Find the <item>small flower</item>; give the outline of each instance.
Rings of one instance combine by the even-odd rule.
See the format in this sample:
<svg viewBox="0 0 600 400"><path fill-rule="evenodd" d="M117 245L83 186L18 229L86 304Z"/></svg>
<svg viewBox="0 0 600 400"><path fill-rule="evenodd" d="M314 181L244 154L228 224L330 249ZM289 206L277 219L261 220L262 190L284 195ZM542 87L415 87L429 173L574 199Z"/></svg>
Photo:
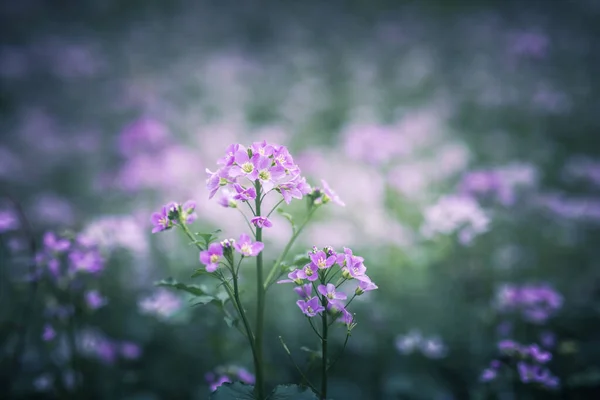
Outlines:
<svg viewBox="0 0 600 400"><path fill-rule="evenodd" d="M45 341L52 341L56 336L56 332L53 327L49 324L44 325L44 329L42 335L42 339Z"/></svg>
<svg viewBox="0 0 600 400"><path fill-rule="evenodd" d="M331 201L332 202L337 204L343 207L345 204L339 197L329 186L325 180L321 180L321 181L323 188L323 193L321 199L322 203L325 204Z"/></svg>
<svg viewBox="0 0 600 400"><path fill-rule="evenodd" d="M439 338L434 337L432 338L424 339L420 345L421 351L426 357L431 358L441 358L445 356L447 351L445 346Z"/></svg>
<svg viewBox="0 0 600 400"><path fill-rule="evenodd" d="M43 238L43 242L46 249L52 252L63 252L69 249L71 244L69 240L60 238L56 236L53 232L46 232Z"/></svg>
<svg viewBox="0 0 600 400"><path fill-rule="evenodd" d="M237 203L233 192L226 188L224 188L218 201L218 203L222 206L226 208L235 208L237 207Z"/></svg>
<svg viewBox="0 0 600 400"><path fill-rule="evenodd" d="M240 380L241 381L247 384L254 384L256 379L255 376L244 368L238 368L237 371L237 375Z"/></svg>
<svg viewBox="0 0 600 400"><path fill-rule="evenodd" d="M326 269L331 267L336 261L336 256L332 255L328 257L326 253L323 251L317 251L316 253L310 254L310 258L313 264L314 264L320 269Z"/></svg>
<svg viewBox="0 0 600 400"><path fill-rule="evenodd" d="M169 215L170 207L166 206L163 206L160 212L152 214L151 221L154 226L151 233L155 233L170 229L173 225L172 221L169 219Z"/></svg>
<svg viewBox="0 0 600 400"><path fill-rule="evenodd" d="M305 315L309 317L313 317L325 310L325 309L319 302L319 298L316 296L307 301L302 300L298 300L296 304L297 304Z"/></svg>
<svg viewBox="0 0 600 400"><path fill-rule="evenodd" d="M405 335L398 335L396 338L395 343L397 350L401 353L405 355L412 353L414 350L420 346L422 339L421 333L415 330L414 330Z"/></svg>
<svg viewBox="0 0 600 400"><path fill-rule="evenodd" d="M277 281L278 284L283 283L297 283L295 284L300 285L303 283L303 279L306 279L299 276L301 272L301 270L296 269L294 270L287 275L289 279Z"/></svg>
<svg viewBox="0 0 600 400"><path fill-rule="evenodd" d="M486 368L482 373L480 377L480 381L484 382L488 382L494 380L497 376L497 371L493 369L489 368Z"/></svg>
<svg viewBox="0 0 600 400"><path fill-rule="evenodd" d="M234 244L235 249L241 254L246 257L251 256L255 256L259 254L263 249L265 245L261 242L256 242L252 243L250 237L246 234L241 234L239 241Z"/></svg>
<svg viewBox="0 0 600 400"><path fill-rule="evenodd" d="M298 278L302 279L306 279L312 282L318 279L318 268L315 264L311 263L310 263L306 265L302 269L298 270L298 275L297 273Z"/></svg>
<svg viewBox="0 0 600 400"><path fill-rule="evenodd" d="M206 271L211 273L215 271L218 267L219 261L223 254L223 246L219 243L213 243L209 246L208 250L200 252L200 262L206 266Z"/></svg>
<svg viewBox="0 0 600 400"><path fill-rule="evenodd" d="M124 359L134 360L137 359L141 356L142 350L140 346L136 343L127 341L120 342L119 351L121 355Z"/></svg>
<svg viewBox="0 0 600 400"><path fill-rule="evenodd" d="M328 302L333 303L339 300L346 300L348 296L342 292L336 292L336 285L329 283L326 285L319 285L317 289L319 293L327 298Z"/></svg>
<svg viewBox="0 0 600 400"><path fill-rule="evenodd" d="M256 198L256 191L254 187L245 188L237 183L233 185L236 192L236 193L233 197L234 200L246 201L253 200Z"/></svg>
<svg viewBox="0 0 600 400"><path fill-rule="evenodd" d="M272 222L266 217L258 216L251 219L250 222L254 225L259 228L268 228L273 226Z"/></svg>
<svg viewBox="0 0 600 400"><path fill-rule="evenodd" d="M87 291L85 294L85 300L87 305L90 309L95 310L102 307L108 303L107 299L100 294L99 291L95 290L90 290L92 291Z"/></svg>
<svg viewBox="0 0 600 400"><path fill-rule="evenodd" d="M182 214L180 217L186 224L190 224L196 220L198 215L194 212L196 207L196 202L191 200L188 200L183 204L182 209Z"/></svg>
<svg viewBox="0 0 600 400"><path fill-rule="evenodd" d="M312 285L311 283L300 286L298 286L293 289L302 299L307 300L311 297L312 291Z"/></svg>
<svg viewBox="0 0 600 400"><path fill-rule="evenodd" d="M362 295L365 292L378 289L378 286L371 281L366 275L364 275L359 282L359 284L354 293L358 296Z"/></svg>
<svg viewBox="0 0 600 400"><path fill-rule="evenodd" d="M520 347L518 343L512 340L503 340L498 343L498 349L503 353L510 356L514 354L520 350Z"/></svg>
<svg viewBox="0 0 600 400"><path fill-rule="evenodd" d="M526 348L524 352L529 354L533 359L539 363L543 364L551 360L552 356L553 355L549 352L542 350L537 344L533 344Z"/></svg>

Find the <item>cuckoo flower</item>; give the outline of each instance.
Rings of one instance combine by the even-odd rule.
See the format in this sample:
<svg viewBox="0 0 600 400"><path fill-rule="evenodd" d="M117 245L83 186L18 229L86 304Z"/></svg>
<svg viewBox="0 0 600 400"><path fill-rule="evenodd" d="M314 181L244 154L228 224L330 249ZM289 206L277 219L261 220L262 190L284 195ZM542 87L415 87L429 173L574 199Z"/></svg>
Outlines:
<svg viewBox="0 0 600 400"><path fill-rule="evenodd" d="M303 284L303 279L306 279L299 276L301 272L301 270L296 269L294 270L288 274L288 279L284 280L277 281L278 284L283 283L295 283L299 285Z"/></svg>
<svg viewBox="0 0 600 400"><path fill-rule="evenodd" d="M331 267L336 261L336 256L332 255L328 257L324 251L320 250L315 253L310 254L310 258L313 264L317 266L320 269L326 269Z"/></svg>
<svg viewBox="0 0 600 400"><path fill-rule="evenodd" d="M321 180L322 186L322 193L323 191L321 198L322 203L325 204L329 202L332 202L341 206L345 206L345 204L340 198L329 186L325 180Z"/></svg>
<svg viewBox="0 0 600 400"><path fill-rule="evenodd" d="M328 302L333 303L340 300L346 300L348 296L342 292L336 292L336 288L334 284L329 283L326 285L319 285L317 289L319 293L327 298Z"/></svg>
<svg viewBox="0 0 600 400"><path fill-rule="evenodd" d="M255 256L259 254L263 249L265 245L261 242L256 242L252 243L251 238L246 234L241 234L239 239L234 245L235 250L244 256L248 257L251 256Z"/></svg>
<svg viewBox="0 0 600 400"><path fill-rule="evenodd" d="M91 290L85 293L85 300L88 307L93 310L100 308L107 304L107 299L101 295L99 291L95 290Z"/></svg>
<svg viewBox="0 0 600 400"><path fill-rule="evenodd" d="M297 275L300 279L306 279L312 282L317 280L318 278L318 268L315 264L311 263L310 263L306 265L301 269L297 271L299 271Z"/></svg>
<svg viewBox="0 0 600 400"><path fill-rule="evenodd" d="M211 273L215 271L218 267L219 260L223 255L223 246L219 243L213 243L209 246L208 250L200 252L200 262L206 266L206 271Z"/></svg>
<svg viewBox="0 0 600 400"><path fill-rule="evenodd" d="M63 238L59 238L52 232L48 232L43 236L43 241L45 249L51 252L63 252L69 249L70 245L71 244L69 240Z"/></svg>
<svg viewBox="0 0 600 400"><path fill-rule="evenodd" d="M233 185L236 192L233 197L236 200L245 201L254 200L256 197L256 191L254 187L245 188L240 185L236 183L236 184Z"/></svg>
<svg viewBox="0 0 600 400"><path fill-rule="evenodd" d="M169 218L169 213L170 209L174 203L169 203L171 204L166 205L161 208L160 212L154 213L152 215L151 220L154 227L152 230L152 233L155 233L170 229L173 225L172 221Z"/></svg>
<svg viewBox="0 0 600 400"><path fill-rule="evenodd" d="M236 195L228 189L226 187L221 193L221 197L219 198L218 203L222 206L226 208L235 208L237 207L237 203L235 197Z"/></svg>
<svg viewBox="0 0 600 400"><path fill-rule="evenodd" d="M294 290L302 299L306 300L310 299L312 292L312 285L313 284L309 283L304 285L295 287Z"/></svg>
<svg viewBox="0 0 600 400"><path fill-rule="evenodd" d="M309 317L313 317L325 310L325 309L319 302L319 298L316 296L306 301L302 300L298 300L296 304L297 304L305 315Z"/></svg>
<svg viewBox="0 0 600 400"><path fill-rule="evenodd" d="M373 283L369 277L365 275L364 274L360 281L359 279L359 284L354 293L358 296L362 295L365 292L378 289L377 285Z"/></svg>
<svg viewBox="0 0 600 400"><path fill-rule="evenodd" d="M250 222L255 226L261 228L269 228L273 226L272 222L266 217L259 216L251 219Z"/></svg>

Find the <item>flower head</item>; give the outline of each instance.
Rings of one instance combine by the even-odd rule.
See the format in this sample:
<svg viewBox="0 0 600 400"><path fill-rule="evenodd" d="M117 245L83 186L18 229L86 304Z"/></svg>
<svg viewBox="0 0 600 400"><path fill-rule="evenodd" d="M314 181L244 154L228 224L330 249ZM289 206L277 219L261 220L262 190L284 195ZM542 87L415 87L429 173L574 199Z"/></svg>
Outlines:
<svg viewBox="0 0 600 400"><path fill-rule="evenodd" d="M330 201L343 207L345 204L335 192L330 188L328 184L325 180L321 180L321 181L323 188L322 200L323 204L330 202Z"/></svg>
<svg viewBox="0 0 600 400"><path fill-rule="evenodd" d="M314 264L320 269L326 269L331 267L336 261L336 256L332 255L328 256L324 251L318 251L315 253L310 254L310 258L313 264Z"/></svg>
<svg viewBox="0 0 600 400"><path fill-rule="evenodd" d="M251 238L246 234L241 234L239 240L234 244L234 248L241 254L246 257L251 256L255 256L259 254L263 249L265 245L261 242L256 242L252 243Z"/></svg>
<svg viewBox="0 0 600 400"><path fill-rule="evenodd" d="M300 298L304 300L308 300L311 296L312 292L312 285L313 284L309 283L304 285L295 287L294 290L300 297Z"/></svg>
<svg viewBox="0 0 600 400"><path fill-rule="evenodd" d="M266 217L260 216L258 216L253 218L249 221L255 226L261 228L268 228L273 226L272 222Z"/></svg>
<svg viewBox="0 0 600 400"><path fill-rule="evenodd" d="M107 299L101 295L99 291L95 290L90 290L85 293L85 300L88 307L93 310L100 308L107 304Z"/></svg>
<svg viewBox="0 0 600 400"><path fill-rule="evenodd" d="M52 326L53 325L47 324L44 327L44 329L42 335L42 339L45 341L52 341L56 336L56 332Z"/></svg>
<svg viewBox="0 0 600 400"><path fill-rule="evenodd" d="M309 317L313 317L325 310L325 308L321 305L317 296L315 296L307 301L301 300L297 300L297 304L304 314Z"/></svg>
<svg viewBox="0 0 600 400"><path fill-rule="evenodd" d="M328 302L333 303L340 300L346 300L348 296L342 292L336 292L336 288L334 284L329 283L326 285L319 285L317 289L319 293L327 298Z"/></svg>
<svg viewBox="0 0 600 400"><path fill-rule="evenodd" d="M208 250L200 252L200 262L206 266L206 271L211 273L215 271L218 267L219 260L223 255L223 248L222 244L218 243L213 243L209 246Z"/></svg>

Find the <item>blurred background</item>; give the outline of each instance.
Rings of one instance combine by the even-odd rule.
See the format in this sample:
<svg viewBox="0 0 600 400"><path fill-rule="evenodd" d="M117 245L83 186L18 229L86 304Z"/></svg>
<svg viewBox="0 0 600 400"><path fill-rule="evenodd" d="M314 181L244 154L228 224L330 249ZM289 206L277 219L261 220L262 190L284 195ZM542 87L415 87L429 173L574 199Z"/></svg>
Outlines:
<svg viewBox="0 0 600 400"><path fill-rule="evenodd" d="M397 1L335 0L323 1L93 0L77 1L7 0L0 4L0 399L206 399L218 378L241 379L252 369L252 357L241 334L228 326L216 306L192 307L184 294L153 286L168 276L186 283L215 285L190 275L199 267L198 254L177 231L151 235L150 215L168 201L196 200L198 217L193 231L222 230L221 238L237 237L248 229L239 213L208 199L205 168L213 169L229 144L265 140L286 145L312 185L324 178L347 205L321 209L294 247L293 256L316 246L350 247L362 257L379 289L358 298L354 307L358 324L330 379L331 397L336 400L393 399L593 399L600 393L600 276L598 243L600 222L600 79L600 2L592 0L552 1ZM295 304L290 288L275 285L268 295L266 356L269 385L299 382L300 377L276 338L282 335L299 365L306 366L318 342ZM535 343L553 354L547 365L559 386L525 383L514 370L495 371L499 343L509 339L525 344ZM49 250L61 251L70 245L69 259L87 273L77 282L37 280L39 268L59 268L46 257ZM266 264L276 259L292 232L284 218L276 215L266 235ZM251 273L244 282L251 313L254 293ZM301 219L304 204L300 200L285 210ZM341 328L332 339L333 350L340 350L345 334ZM59 236L85 238L71 245Z"/></svg>

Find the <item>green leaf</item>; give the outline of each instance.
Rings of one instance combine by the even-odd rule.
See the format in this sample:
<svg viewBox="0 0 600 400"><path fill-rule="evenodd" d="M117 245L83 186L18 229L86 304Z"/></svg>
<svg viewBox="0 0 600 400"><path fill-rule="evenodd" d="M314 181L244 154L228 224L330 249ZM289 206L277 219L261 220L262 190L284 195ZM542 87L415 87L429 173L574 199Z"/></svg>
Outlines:
<svg viewBox="0 0 600 400"><path fill-rule="evenodd" d="M292 265L299 267L303 266L311 262L310 258L305 254L299 254L295 256L292 262Z"/></svg>
<svg viewBox="0 0 600 400"><path fill-rule="evenodd" d="M197 285L187 285L183 283L177 281L172 278L168 278L155 283L155 286L164 287L168 287L187 292L195 296L202 296L207 295L204 289Z"/></svg>
<svg viewBox="0 0 600 400"><path fill-rule="evenodd" d="M208 248L211 242L215 241L217 238L217 233L218 235L221 231L222 230L218 229L217 230L211 233L195 233L196 236L200 236L204 241L205 247Z"/></svg>
<svg viewBox="0 0 600 400"><path fill-rule="evenodd" d="M227 316L225 316L224 319L226 323L229 328L235 327L238 325L239 321L238 319L233 319Z"/></svg>
<svg viewBox="0 0 600 400"><path fill-rule="evenodd" d="M295 385L278 385L271 394L268 398L268 400L318 400L317 395L313 391L308 388Z"/></svg>
<svg viewBox="0 0 600 400"><path fill-rule="evenodd" d="M311 359L313 359L318 358L318 359L322 358L322 355L320 351L314 350L311 349L305 346L303 346L299 349L302 351L309 353Z"/></svg>
<svg viewBox="0 0 600 400"><path fill-rule="evenodd" d="M191 276L191 278L193 278L204 275L209 275L213 276L213 273L209 272L208 272L203 268L198 268Z"/></svg>
<svg viewBox="0 0 600 400"><path fill-rule="evenodd" d="M293 216L290 214L283 211L283 209L279 208L275 211L290 222L292 229L295 234L296 230L296 226L293 220Z"/></svg>
<svg viewBox="0 0 600 400"><path fill-rule="evenodd" d="M215 392L210 395L210 400L255 400L254 392L254 387L240 382L233 383L225 383L218 387Z"/></svg>
<svg viewBox="0 0 600 400"><path fill-rule="evenodd" d="M213 296L205 295L201 295L203 296L197 296L190 300L190 302L194 302L193 306L205 305L210 303L216 300Z"/></svg>

